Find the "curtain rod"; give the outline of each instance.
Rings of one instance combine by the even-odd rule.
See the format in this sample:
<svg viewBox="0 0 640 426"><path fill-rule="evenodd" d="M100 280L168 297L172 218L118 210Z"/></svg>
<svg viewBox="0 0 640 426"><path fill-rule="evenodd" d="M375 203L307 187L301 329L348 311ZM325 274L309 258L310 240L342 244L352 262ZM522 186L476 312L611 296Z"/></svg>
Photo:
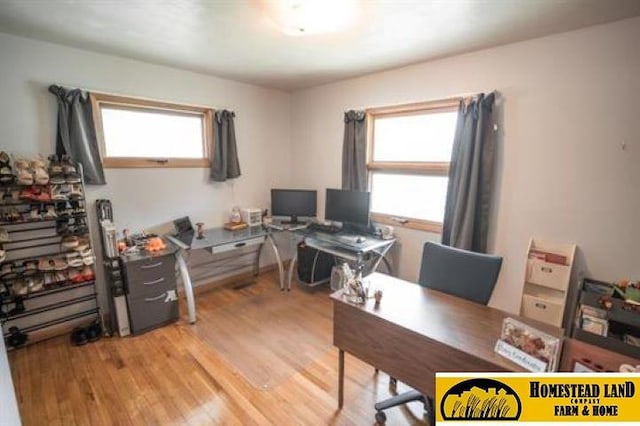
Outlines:
<svg viewBox="0 0 640 426"><path fill-rule="evenodd" d="M349 108L348 110L354 109L355 110L363 110L368 113L379 111L391 111L395 109L399 110L404 109L408 109L422 107L428 108L429 106L436 107L440 104L457 103L464 100L466 104L481 94L479 92L474 94L464 94L438 99L434 99L425 101L414 102L381 106L358 108Z"/></svg>

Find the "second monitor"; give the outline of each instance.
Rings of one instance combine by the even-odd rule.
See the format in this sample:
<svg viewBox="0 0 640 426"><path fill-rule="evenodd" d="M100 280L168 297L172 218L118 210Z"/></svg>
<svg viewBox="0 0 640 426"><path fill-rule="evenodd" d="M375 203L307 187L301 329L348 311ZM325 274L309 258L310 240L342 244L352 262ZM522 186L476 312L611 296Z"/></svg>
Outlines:
<svg viewBox="0 0 640 426"><path fill-rule="evenodd" d="M288 221L281 222L283 223L297 224L299 217L307 217L311 218L316 216L317 208L317 191L313 190L283 189L271 189L271 207L273 216L283 216L291 219Z"/></svg>
<svg viewBox="0 0 640 426"><path fill-rule="evenodd" d="M355 225L361 227L367 228L369 224L370 196L369 192L352 191L333 189L326 189L325 220L341 222L348 225Z"/></svg>

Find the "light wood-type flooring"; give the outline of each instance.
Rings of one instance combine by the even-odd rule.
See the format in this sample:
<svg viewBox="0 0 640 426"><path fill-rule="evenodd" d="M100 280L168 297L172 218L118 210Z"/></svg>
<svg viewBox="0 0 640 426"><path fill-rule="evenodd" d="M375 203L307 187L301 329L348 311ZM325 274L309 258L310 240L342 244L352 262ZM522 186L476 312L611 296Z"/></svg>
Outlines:
<svg viewBox="0 0 640 426"><path fill-rule="evenodd" d="M326 425L375 425L373 403L389 396L387 374L376 375L372 367L347 355L346 368L345 407L337 410L337 349L332 346L332 308L327 289L311 292L297 286L289 293L280 293L272 272L260 276L254 285L236 289L228 287L197 295L198 321L196 325L188 325L181 305L182 318L179 322L136 337L108 338L79 347L72 346L67 337L59 337L10 352L9 356L23 425L183 425ZM424 424L422 405L414 403L405 408L395 408L387 411L389 425ZM279 306L279 310L261 312L273 306ZM282 332L272 332L280 323ZM220 324L235 325L221 329ZM408 389L401 385L399 391Z"/></svg>

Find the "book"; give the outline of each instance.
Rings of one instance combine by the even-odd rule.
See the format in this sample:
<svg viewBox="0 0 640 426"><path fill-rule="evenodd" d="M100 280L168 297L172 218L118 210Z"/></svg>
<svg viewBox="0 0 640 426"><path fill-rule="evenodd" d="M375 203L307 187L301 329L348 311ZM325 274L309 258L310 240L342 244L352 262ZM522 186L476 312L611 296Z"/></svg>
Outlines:
<svg viewBox="0 0 640 426"><path fill-rule="evenodd" d="M224 224L224 228L231 231L235 231L244 229L248 227L248 224L243 222L229 222Z"/></svg>
<svg viewBox="0 0 640 426"><path fill-rule="evenodd" d="M533 249L529 251L529 259L538 259L544 261L548 263L552 263L562 265L567 265L567 257L556 253L547 252Z"/></svg>

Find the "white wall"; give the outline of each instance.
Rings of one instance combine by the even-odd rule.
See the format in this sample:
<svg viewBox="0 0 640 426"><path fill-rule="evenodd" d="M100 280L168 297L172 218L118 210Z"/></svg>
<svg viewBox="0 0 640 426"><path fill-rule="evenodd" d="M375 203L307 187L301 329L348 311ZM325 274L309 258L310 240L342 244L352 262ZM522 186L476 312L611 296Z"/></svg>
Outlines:
<svg viewBox="0 0 640 426"><path fill-rule="evenodd" d="M504 46L339 82L293 93L291 104L294 181L305 186L321 188L339 186L343 126L342 115L345 110L438 99L464 94L499 90L501 98L497 113L501 121L496 203L492 217L491 250L505 257L502 272L491 303L499 308L518 311L524 273L524 260L529 237L536 236L577 243L581 251L578 268L588 275L607 280L640 277L640 263L638 259L640 196L640 107L640 50L640 17L610 24ZM412 280L417 278L423 241L440 237L403 229L399 234L401 242L400 276Z"/></svg>
<svg viewBox="0 0 640 426"><path fill-rule="evenodd" d="M52 83L92 90L231 109L236 112L236 131L242 175L239 179L222 183L209 183L207 169L106 169L107 186L88 187L90 213L94 211L93 199L104 198L111 199L118 228L140 229L187 215L191 216L192 222L204 221L208 226L220 225L226 220L232 206L268 207L270 187L285 186L291 181L290 158L289 94L282 92L199 74L7 35L0 33L0 128L2 132L0 149L19 155L30 156L40 153L52 153L54 149L57 108L54 97L46 89ZM273 262L267 249L262 264Z"/></svg>

